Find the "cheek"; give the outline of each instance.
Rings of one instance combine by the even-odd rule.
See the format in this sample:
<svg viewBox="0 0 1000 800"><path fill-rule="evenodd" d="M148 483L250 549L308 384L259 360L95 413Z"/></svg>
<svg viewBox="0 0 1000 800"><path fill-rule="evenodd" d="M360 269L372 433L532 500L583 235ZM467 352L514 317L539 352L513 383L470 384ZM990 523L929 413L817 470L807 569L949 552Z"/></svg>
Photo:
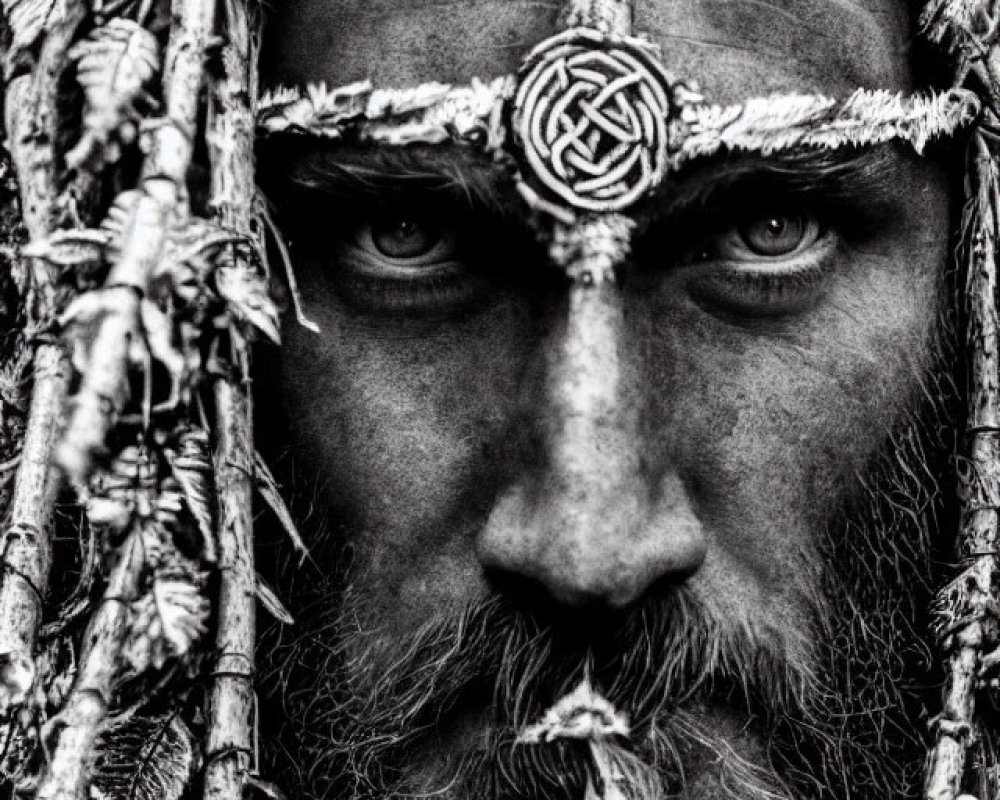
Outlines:
<svg viewBox="0 0 1000 800"><path fill-rule="evenodd" d="M651 310L647 368L661 389L651 407L648 436L660 443L650 461L673 462L687 487L710 543L705 563L689 582L717 617L743 621L750 629L799 632L806 647L811 625L807 611L820 602L821 538L843 511L848 492L862 491L861 480L876 455L891 447L893 433L920 401L922 378L933 362L940 273L946 252L943 243L908 256L847 258L821 302L812 311L778 325L741 327L674 300Z"/></svg>
<svg viewBox="0 0 1000 800"><path fill-rule="evenodd" d="M515 304L502 301L468 318L429 323L412 320L372 321L353 315L330 296L309 309L323 331L320 337L289 325L281 367L281 381L295 449L311 471L318 470L323 500L335 510L335 523L350 538L357 568L351 579L370 598L368 608L373 617L425 617L427 608L467 602L481 593L484 581L470 545L494 497L502 429L516 398L530 335L531 319Z"/></svg>

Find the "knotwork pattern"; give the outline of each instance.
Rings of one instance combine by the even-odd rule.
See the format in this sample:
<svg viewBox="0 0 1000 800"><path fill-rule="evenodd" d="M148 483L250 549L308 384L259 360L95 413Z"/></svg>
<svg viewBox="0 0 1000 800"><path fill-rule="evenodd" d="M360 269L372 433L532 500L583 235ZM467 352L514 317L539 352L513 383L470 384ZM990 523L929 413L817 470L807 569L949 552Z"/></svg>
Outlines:
<svg viewBox="0 0 1000 800"><path fill-rule="evenodd" d="M592 30L575 28L545 41L529 55L521 72L521 82L513 103L512 130L523 155L522 164L542 194L560 200L576 210L596 212L618 211L626 208L662 179L666 166L667 122L671 112L670 78L659 65L650 46L640 40L605 36Z"/></svg>

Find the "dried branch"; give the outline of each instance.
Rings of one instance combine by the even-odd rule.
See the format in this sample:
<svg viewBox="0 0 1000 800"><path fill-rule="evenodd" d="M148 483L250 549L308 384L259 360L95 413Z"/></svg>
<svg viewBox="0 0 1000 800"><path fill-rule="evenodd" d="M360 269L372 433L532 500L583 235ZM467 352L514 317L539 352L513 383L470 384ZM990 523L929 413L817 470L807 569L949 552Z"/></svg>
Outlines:
<svg viewBox="0 0 1000 800"><path fill-rule="evenodd" d="M998 318L996 245L1000 184L996 163L982 136L974 136L976 195L971 201L971 242L968 275L968 338L972 356L968 454L959 472L962 513L958 540L965 569L940 592L938 612L939 639L947 656L947 674L942 711L934 721L935 744L930 753L925 778L926 800L955 800L961 792L968 750L976 732L976 694L980 681L980 666L985 650L997 646L997 588L1000 584L997 532L1000 503L1000 322Z"/></svg>
<svg viewBox="0 0 1000 800"><path fill-rule="evenodd" d="M130 606L137 597L144 558L141 530L135 530L128 538L119 553L119 559L109 578L102 602L95 612L87 628L77 678L70 696L61 710L46 726L43 738L51 742L49 764L36 792L35 800L83 800L89 780L88 766L92 749L106 717L119 667L120 653L130 629Z"/></svg>
<svg viewBox="0 0 1000 800"><path fill-rule="evenodd" d="M241 800L248 776L252 773L254 695L253 688L257 585L253 557L252 524L252 479L253 451L250 436L250 400L247 386L220 379L215 388L218 444L216 455L217 488L219 499L220 590L217 609L216 659L209 705L209 729L205 746L204 796L208 800Z"/></svg>
<svg viewBox="0 0 1000 800"><path fill-rule="evenodd" d="M10 522L0 538L3 571L0 586L0 712L23 702L34 678L33 651L51 564L50 531L53 507L59 484L50 461L68 382L68 366L61 347L51 343L38 344L34 354L32 401L11 505ZM65 64L66 52L84 11L80 3L66 2L61 18L51 20L34 74L17 78L8 85L5 101L10 148L20 180L22 217L32 242L46 239L55 227L57 196L55 143L58 124L57 104L59 79ZM32 258L29 275L30 313L37 324L48 322L55 310L55 275L45 261Z"/></svg>
<svg viewBox="0 0 1000 800"><path fill-rule="evenodd" d="M216 645L218 653L209 703L209 727L205 749L204 797L210 800L240 800L256 766L253 762L254 698L253 682L257 584L253 550L253 517L254 455L250 391L237 370L235 375L218 380L215 387L217 446L215 458L218 501L219 566L221 574ZM253 172L254 124L253 107L256 97L256 41L244 0L224 0L228 41L223 51L223 75L213 88L208 140L212 165L212 207L223 226L253 235L255 191ZM235 360L248 369L249 352L235 353ZM232 348L245 349L243 337L233 336ZM234 263L232 269L252 271L256 265Z"/></svg>
<svg viewBox="0 0 1000 800"><path fill-rule="evenodd" d="M202 80L204 54L211 34L215 10L214 0L173 0L174 23L167 48L164 82L166 115L150 128L148 154L144 161L139 191L128 216L118 258L112 264L103 291L131 288L130 292L118 291L118 302L108 304L89 349L88 369L83 376L64 438L57 451L57 460L75 486L84 487L93 464L129 395L130 343L146 341L140 306L163 255L170 228L188 213L186 179L197 128L199 88Z"/></svg>

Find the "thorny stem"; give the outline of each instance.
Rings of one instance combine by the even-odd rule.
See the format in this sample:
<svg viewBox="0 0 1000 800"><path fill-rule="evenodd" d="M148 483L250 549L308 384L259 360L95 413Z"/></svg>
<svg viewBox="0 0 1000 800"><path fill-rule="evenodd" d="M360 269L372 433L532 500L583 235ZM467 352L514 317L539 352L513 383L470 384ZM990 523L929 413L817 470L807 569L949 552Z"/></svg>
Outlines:
<svg viewBox="0 0 1000 800"><path fill-rule="evenodd" d="M250 389L238 374L219 379L215 386L217 445L215 457L217 486L220 583L216 645L217 654L209 703L209 726L205 750L204 797L208 800L241 800L248 777L256 767L253 760L254 695L253 691L256 596L256 574L254 566L252 501L254 458ZM254 128L253 105L256 95L256 45L244 0L225 0L228 42L223 51L223 75L213 88L209 140L212 165L212 207L221 224L252 235L253 211L255 192L253 165ZM238 361L249 364L249 353Z"/></svg>
<svg viewBox="0 0 1000 800"><path fill-rule="evenodd" d="M143 550L140 531L136 529L119 551L119 559L110 576L101 604L92 616L85 635L78 674L72 691L62 709L47 725L43 737L55 739L48 767L35 795L35 800L83 800L89 779L88 770L92 748L106 717L118 671L121 649L129 630L130 608L137 596L143 563Z"/></svg>
<svg viewBox="0 0 1000 800"><path fill-rule="evenodd" d="M972 350L968 455L959 477L962 508L959 536L965 568L940 594L941 645L948 654L947 673L942 713L934 720L936 742L929 755L925 783L926 800L955 800L962 790L967 754L975 733L976 697L983 652L997 639L992 618L1000 576L997 553L997 531L1000 502L1000 323L998 319L996 247L999 179L988 146L979 135L973 140L976 148L976 190L968 282L968 338Z"/></svg>
<svg viewBox="0 0 1000 800"><path fill-rule="evenodd" d="M166 115L150 132L150 147L143 165L139 197L124 235L120 256L109 272L105 287L127 286L136 289L103 318L90 350L91 360L74 403L66 433L57 451L57 459L74 484L83 487L92 468L93 460L128 396L128 348L121 346L122 329L131 330L133 336L142 336L138 325L140 297L148 289L150 277L162 256L167 232L171 224L188 213L186 179L197 128L199 89L202 79L204 54L211 33L215 10L214 0L173 0L173 24L166 54L164 79Z"/></svg>
<svg viewBox="0 0 1000 800"><path fill-rule="evenodd" d="M0 588L0 713L23 702L34 678L33 652L51 565L50 529L59 480L50 462L68 382L68 362L60 345L45 341L37 345L34 353L32 398L10 512L10 521L0 538L2 569ZM8 87L5 100L9 146L19 177L22 216L31 241L43 241L55 227L57 196L55 143L58 125L57 105L59 80L65 67L67 50L85 11L80 3L66 2L62 16L52 23L42 44L35 73L14 79ZM35 322L46 323L55 311L54 288L55 276L41 259L31 260L29 298L33 292Z"/></svg>

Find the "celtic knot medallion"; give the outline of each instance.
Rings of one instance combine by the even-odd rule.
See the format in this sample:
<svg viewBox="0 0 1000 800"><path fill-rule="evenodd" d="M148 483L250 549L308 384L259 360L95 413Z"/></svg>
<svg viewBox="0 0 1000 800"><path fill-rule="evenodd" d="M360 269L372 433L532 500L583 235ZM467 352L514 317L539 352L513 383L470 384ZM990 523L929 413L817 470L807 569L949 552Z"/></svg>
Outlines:
<svg viewBox="0 0 1000 800"><path fill-rule="evenodd" d="M657 62L651 47L640 39L607 36L590 28L574 28L544 41L526 58L512 109L511 128L523 157L522 169L533 190L550 200L581 211L610 212L625 209L661 180L666 168L667 123L671 113L670 78Z"/></svg>

